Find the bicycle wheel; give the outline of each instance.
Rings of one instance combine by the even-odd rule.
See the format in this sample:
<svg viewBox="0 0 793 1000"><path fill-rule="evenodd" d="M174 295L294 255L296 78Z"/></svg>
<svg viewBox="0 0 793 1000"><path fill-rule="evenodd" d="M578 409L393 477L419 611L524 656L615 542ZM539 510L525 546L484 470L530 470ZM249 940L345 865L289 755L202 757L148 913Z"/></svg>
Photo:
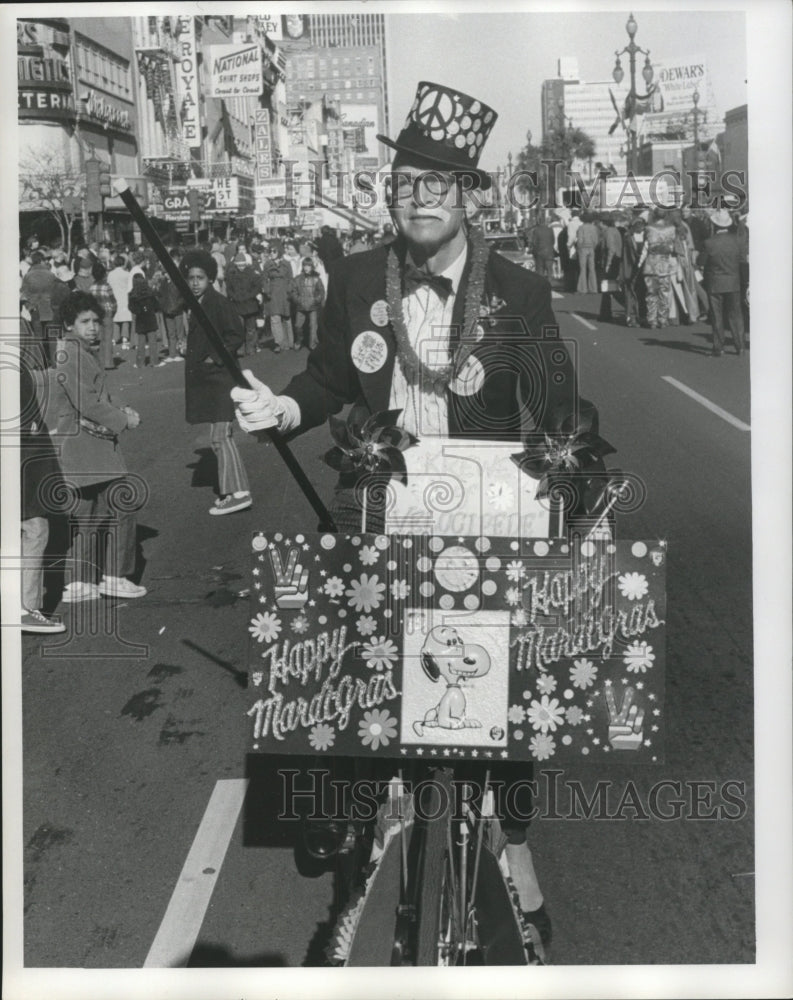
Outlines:
<svg viewBox="0 0 793 1000"><path fill-rule="evenodd" d="M416 966L456 965L460 934L456 932L454 880L454 859L448 853L448 835L453 772L449 769L440 769L433 774L434 781L427 788L427 801L421 804L424 815L431 817L426 821L419 877L420 892L417 904Z"/></svg>
<svg viewBox="0 0 793 1000"><path fill-rule="evenodd" d="M426 825L417 910L416 965L445 966L483 965L517 965L534 964L534 956L527 941L510 888L485 831L490 829L489 820L480 816L472 821L473 827L466 843L454 845L450 832L451 817L448 809L438 816L442 799L450 803L451 771L435 772L427 814L432 817Z"/></svg>

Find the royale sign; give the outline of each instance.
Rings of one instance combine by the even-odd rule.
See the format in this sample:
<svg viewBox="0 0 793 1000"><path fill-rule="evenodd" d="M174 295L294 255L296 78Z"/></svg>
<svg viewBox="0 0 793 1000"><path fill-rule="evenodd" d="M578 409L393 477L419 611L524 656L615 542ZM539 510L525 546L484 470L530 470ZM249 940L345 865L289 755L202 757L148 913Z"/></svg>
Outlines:
<svg viewBox="0 0 793 1000"><path fill-rule="evenodd" d="M259 42L242 46L235 44L212 45L208 47L210 72L209 77L209 96L216 98L255 96L261 95L263 87L261 50Z"/></svg>
<svg viewBox="0 0 793 1000"><path fill-rule="evenodd" d="M665 544L639 541L596 542L575 538L535 539L463 535L289 534L267 531L252 538L248 748L254 751L282 754L533 761L558 763L606 761L606 755L647 763L664 760Z"/></svg>
<svg viewBox="0 0 793 1000"><path fill-rule="evenodd" d="M199 111L199 100L196 41L194 20L192 16L183 15L178 17L179 59L179 73L182 91L184 95L181 109L182 127L182 137L190 148L199 148L201 144L201 135Z"/></svg>

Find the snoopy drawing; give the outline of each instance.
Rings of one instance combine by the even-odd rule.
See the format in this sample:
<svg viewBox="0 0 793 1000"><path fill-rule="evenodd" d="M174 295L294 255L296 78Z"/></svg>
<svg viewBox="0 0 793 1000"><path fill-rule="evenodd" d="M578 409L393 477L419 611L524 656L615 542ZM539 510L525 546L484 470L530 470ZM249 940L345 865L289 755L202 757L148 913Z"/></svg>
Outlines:
<svg viewBox="0 0 793 1000"><path fill-rule="evenodd" d="M446 689L437 705L428 711L422 721L413 722L414 732L420 737L424 736L426 728L460 729L465 728L481 728L481 722L466 716L466 698L461 685L465 679L483 676L489 672L491 665L490 655L484 647L474 644L465 644L455 628L447 626L435 626L426 636L421 653L421 662L426 675L435 683L442 676L446 684Z"/></svg>

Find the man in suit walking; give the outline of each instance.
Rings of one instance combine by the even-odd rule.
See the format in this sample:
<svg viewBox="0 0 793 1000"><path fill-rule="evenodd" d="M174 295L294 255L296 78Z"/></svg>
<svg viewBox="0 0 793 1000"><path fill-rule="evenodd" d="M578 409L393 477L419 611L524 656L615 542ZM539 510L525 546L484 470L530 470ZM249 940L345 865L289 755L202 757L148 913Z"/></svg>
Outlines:
<svg viewBox="0 0 793 1000"><path fill-rule="evenodd" d="M706 240L699 261L704 279L704 285L709 297L713 340L712 356L722 356L724 349L724 321L725 315L732 334L736 355L742 355L744 348L744 328L740 297L741 283L741 269L746 263L746 253L745 244L736 233L730 231L732 221L728 212L723 209L712 215L714 234Z"/></svg>

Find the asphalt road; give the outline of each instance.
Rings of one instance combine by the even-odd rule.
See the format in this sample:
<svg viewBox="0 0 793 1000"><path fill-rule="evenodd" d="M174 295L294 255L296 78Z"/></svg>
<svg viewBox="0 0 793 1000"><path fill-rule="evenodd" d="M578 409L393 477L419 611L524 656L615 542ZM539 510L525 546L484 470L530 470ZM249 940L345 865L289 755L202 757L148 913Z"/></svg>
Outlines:
<svg viewBox="0 0 793 1000"><path fill-rule="evenodd" d="M142 554L139 570L149 596L120 604L101 637L23 638L25 964L36 967L138 968L166 953L180 965L298 965L313 962L332 903L332 874L296 870L292 849L293 826L272 822L274 776L245 758L247 601L236 594L246 587L250 532L279 524L287 532L314 527L316 519L286 473L273 447L238 435L256 503L250 512L210 519L212 465L206 428L187 426L183 418L183 365L136 372L129 357L110 377L120 394L143 415L142 425L124 440L129 468L146 480L151 494L139 520ZM569 295L554 302L563 337L575 340L581 392L599 406L601 434L617 447L615 462L647 483L646 502L620 522L622 537L664 539L668 547L667 748L665 764L569 768L564 779L611 780L617 797L630 781L642 798L661 779L680 783L689 813L711 811L685 782L715 782L715 805L725 781L742 782L742 819L651 819L575 820L541 819L532 825L531 843L555 929L554 964L747 963L753 961L752 631L749 358L711 359L705 326L640 331L597 320L598 297ZM319 459L330 438L322 427L296 440L293 447L322 495L329 497L334 475ZM268 352L252 358L254 372L277 388L304 363L305 352L275 356ZM733 422L681 389L680 384L726 412Z"/></svg>

